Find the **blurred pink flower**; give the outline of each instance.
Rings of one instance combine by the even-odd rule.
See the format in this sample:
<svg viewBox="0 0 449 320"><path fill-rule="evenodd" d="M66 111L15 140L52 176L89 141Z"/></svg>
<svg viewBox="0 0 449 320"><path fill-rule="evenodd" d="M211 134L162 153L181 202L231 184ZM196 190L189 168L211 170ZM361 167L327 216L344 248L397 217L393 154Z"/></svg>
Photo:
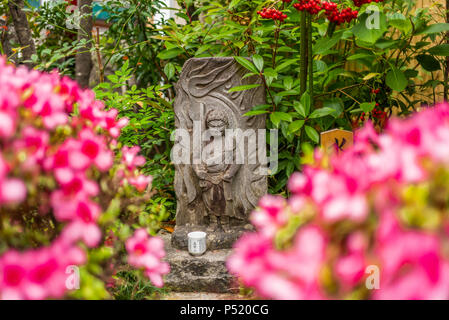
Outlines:
<svg viewBox="0 0 449 320"><path fill-rule="evenodd" d="M285 225L288 220L288 217L286 213L286 208L287 202L283 197L267 195L260 199L259 204L259 209L254 211L251 215L251 221L260 231L264 235L268 237L272 237L277 231L281 226Z"/></svg>
<svg viewBox="0 0 449 320"><path fill-rule="evenodd" d="M164 262L161 260L165 255L164 245L162 239L155 237L149 237L147 231L144 229L139 229L134 232L136 233L126 241L126 248L129 255L128 258L128 263L133 266L139 268L143 268L145 274L156 287L162 287L163 285L162 275L169 273L170 269L168 263Z"/></svg>
<svg viewBox="0 0 449 320"><path fill-rule="evenodd" d="M128 178L129 183L137 189L137 191L141 192L145 191L152 182L152 178L151 176L147 176L140 174L142 175L140 175L136 177L132 177Z"/></svg>
<svg viewBox="0 0 449 320"><path fill-rule="evenodd" d="M3 203L12 204L12 203L16 204L22 202L26 197L27 192L25 183L19 179L11 178L13 179L4 179L2 182L0 179L0 204Z"/></svg>
<svg viewBox="0 0 449 320"><path fill-rule="evenodd" d="M449 170L449 104L442 104L419 112L406 119L391 119L384 134L377 134L370 122L355 134L355 144L344 152L331 155L328 159L320 150L314 151L314 164L305 166L301 173L293 173L287 186L293 194L286 204L279 198L272 196L262 198L251 218L257 232L241 236L227 264L229 270L263 297L276 299L343 298L365 294L370 299L449 299L449 261L447 253L447 242L448 226L446 208L430 202L425 204L437 211L443 223L428 230L405 219L404 214L410 205L404 198L404 191L418 184L427 188L440 173ZM380 289L361 291L366 274L367 266L376 265L380 272ZM295 230L282 229L294 216L305 218ZM297 235L291 240L294 231Z"/></svg>
<svg viewBox="0 0 449 320"><path fill-rule="evenodd" d="M85 263L86 258L84 252L78 248L57 240L49 247L45 247L20 253L14 250L10 250L0 257L0 297L5 300L30 299L61 298L67 291L66 282L67 278L66 269L69 266L79 266Z"/></svg>
<svg viewBox="0 0 449 320"><path fill-rule="evenodd" d="M125 145L122 149L122 155L123 163L127 166L128 170L132 171L137 167L141 166L145 164L145 158L142 156L137 156L140 151L140 147L138 146L129 147Z"/></svg>

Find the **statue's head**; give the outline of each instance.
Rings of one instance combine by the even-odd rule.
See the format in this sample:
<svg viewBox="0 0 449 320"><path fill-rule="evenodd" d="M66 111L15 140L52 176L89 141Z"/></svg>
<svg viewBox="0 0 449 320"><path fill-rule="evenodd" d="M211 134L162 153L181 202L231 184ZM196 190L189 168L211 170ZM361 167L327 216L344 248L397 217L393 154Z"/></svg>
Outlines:
<svg viewBox="0 0 449 320"><path fill-rule="evenodd" d="M223 133L228 126L229 125L228 118L225 112L221 110L217 109L213 109L207 114L206 121L206 125L208 129L216 131L220 133Z"/></svg>

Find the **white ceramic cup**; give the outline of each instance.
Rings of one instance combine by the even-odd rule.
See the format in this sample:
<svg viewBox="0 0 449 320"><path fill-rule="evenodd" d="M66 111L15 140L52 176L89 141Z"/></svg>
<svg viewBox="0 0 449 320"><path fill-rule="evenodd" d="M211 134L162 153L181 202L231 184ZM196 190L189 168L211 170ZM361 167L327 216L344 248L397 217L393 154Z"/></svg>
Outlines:
<svg viewBox="0 0 449 320"><path fill-rule="evenodd" d="M198 256L204 254L206 251L206 238L207 234L205 232L197 231L196 232L192 232L188 233L188 250L191 255L196 255Z"/></svg>

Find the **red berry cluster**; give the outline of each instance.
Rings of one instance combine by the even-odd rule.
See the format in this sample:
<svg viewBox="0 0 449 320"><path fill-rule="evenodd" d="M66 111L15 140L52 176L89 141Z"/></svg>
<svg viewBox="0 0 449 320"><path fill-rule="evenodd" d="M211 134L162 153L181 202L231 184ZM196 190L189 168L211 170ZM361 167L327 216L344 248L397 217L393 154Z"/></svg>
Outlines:
<svg viewBox="0 0 449 320"><path fill-rule="evenodd" d="M287 18L287 15L280 11L273 8L268 8L270 9L265 8L261 11L258 11L257 14L259 14L262 18L267 19L278 20L282 22Z"/></svg>
<svg viewBox="0 0 449 320"><path fill-rule="evenodd" d="M358 18L358 11L354 11L350 8L346 8L340 11L338 9L336 3L332 2L321 2L321 0L300 0L292 6L299 11L306 11L312 14L317 14L321 11L324 10L327 17L329 21L333 22L339 25L345 22L349 22L354 19Z"/></svg>
<svg viewBox="0 0 449 320"><path fill-rule="evenodd" d="M373 94L377 94L380 93L380 89L372 89L371 93Z"/></svg>
<svg viewBox="0 0 449 320"><path fill-rule="evenodd" d="M299 11L306 11L310 13L311 14L317 14L323 9L321 5L321 1L319 0L299 0L299 2L294 4L293 3L293 7Z"/></svg>
<svg viewBox="0 0 449 320"><path fill-rule="evenodd" d="M353 0L355 6L360 7L365 4L374 2L379 3L385 1L383 0Z"/></svg>
<svg viewBox="0 0 449 320"><path fill-rule="evenodd" d="M373 109L370 113L370 114L373 119L382 120L386 120L387 118L387 112L377 108L380 106L379 103L376 103L376 108ZM360 119L361 121L365 121L365 117L368 115L364 112L361 113Z"/></svg>
<svg viewBox="0 0 449 320"><path fill-rule="evenodd" d="M375 108L374 108L371 113L372 117L376 119L382 120L387 118L387 113L385 111Z"/></svg>
<svg viewBox="0 0 449 320"><path fill-rule="evenodd" d="M337 10L339 9L335 9L328 11L326 9L326 15L329 21L333 22L339 25L346 22L348 23L357 18L358 16L358 11L354 11L350 8L346 8L339 11Z"/></svg>

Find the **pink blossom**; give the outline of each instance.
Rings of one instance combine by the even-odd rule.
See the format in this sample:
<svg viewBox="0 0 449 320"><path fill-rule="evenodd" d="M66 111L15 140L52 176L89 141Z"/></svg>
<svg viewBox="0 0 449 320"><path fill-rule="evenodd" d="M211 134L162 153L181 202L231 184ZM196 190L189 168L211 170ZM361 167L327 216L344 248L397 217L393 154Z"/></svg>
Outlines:
<svg viewBox="0 0 449 320"><path fill-rule="evenodd" d="M251 222L259 229L261 233L268 237L272 237L277 231L281 226L285 225L288 220L285 209L288 202L284 199L285 198L266 195L259 201L259 205L260 209L253 212L251 216Z"/></svg>
<svg viewBox="0 0 449 320"><path fill-rule="evenodd" d="M105 112L102 121L100 122L100 126L104 129L108 131L110 135L114 138L117 138L120 134L121 129L126 126L129 122L127 118L125 118L117 119L118 113L119 112L115 109L110 109L109 111Z"/></svg>
<svg viewBox="0 0 449 320"><path fill-rule="evenodd" d="M155 237L149 237L145 229L138 229L126 242L126 248L129 255L128 260L129 264L138 268L143 268L145 274L156 287L163 287L162 275L169 273L170 269L168 263L164 262L161 260L165 255L164 245L162 239Z"/></svg>
<svg viewBox="0 0 449 320"><path fill-rule="evenodd" d="M364 257L362 253L354 253L344 256L340 257L337 261L335 265L335 272L337 277L342 284L347 288L352 288L364 278L366 268L367 264Z"/></svg>
<svg viewBox="0 0 449 320"><path fill-rule="evenodd" d="M32 299L61 298L67 291L66 283L67 277L66 270L68 266L75 265L79 266L85 263L85 254L79 248L68 245L58 239L49 247L45 247L20 253L14 250L10 250L0 257L0 297L5 300L16 299Z"/></svg>
<svg viewBox="0 0 449 320"><path fill-rule="evenodd" d="M8 113L0 110L0 137L1 137L5 138L10 137L15 133L16 121L14 114Z"/></svg>
<svg viewBox="0 0 449 320"><path fill-rule="evenodd" d="M442 104L422 111L406 119L392 119L384 133L377 135L371 122L355 134L355 144L344 152L327 157L323 152L314 151L314 164L305 166L301 173L293 173L287 186L294 195L286 202L274 196L263 197L250 218L257 228L255 233L243 235L236 244L234 251L227 263L228 269L246 285L252 287L260 296L274 299L345 298L359 295L365 279L365 271L368 266L375 265L380 269L380 289L366 291L367 298L378 299L449 299L449 257L447 253L447 209L439 197L446 194L442 180L449 168L449 104ZM415 210L429 210L433 216L418 216L415 222L413 203L409 198L410 187L419 188L416 201L424 207ZM441 224L432 223L436 214ZM432 227L420 225L429 221Z"/></svg>
<svg viewBox="0 0 449 320"><path fill-rule="evenodd" d="M90 129L85 129L80 132L79 137L79 146L75 147L72 153L69 154L69 161L73 167L78 160L81 163L87 163L88 166L92 164L96 165L99 170L103 171L107 170L112 166L113 158L112 152L107 149L105 142L103 138L94 134Z"/></svg>
<svg viewBox="0 0 449 320"><path fill-rule="evenodd" d="M0 179L0 203L15 204L22 202L25 199L27 191L24 182L19 179L11 178L13 179L6 179L2 181Z"/></svg>
<svg viewBox="0 0 449 320"><path fill-rule="evenodd" d="M65 194L62 190L57 190L52 193L51 198L51 204L53 208L55 217L60 221L65 221L80 220L86 223L95 222L98 218L101 212L101 209L98 204L86 198L84 194L79 194L75 196L70 194L69 195Z"/></svg>
<svg viewBox="0 0 449 320"><path fill-rule="evenodd" d="M75 220L69 223L63 230L61 234L61 238L68 243L75 243L78 241L82 241L89 247L96 247L100 243L102 234L100 229L97 224L92 221Z"/></svg>
<svg viewBox="0 0 449 320"><path fill-rule="evenodd" d="M130 184L134 186L137 190L137 191L142 192L146 190L149 185L151 185L152 181L152 177L150 176L140 175L136 177L130 177L128 180Z"/></svg>
<svg viewBox="0 0 449 320"><path fill-rule="evenodd" d="M132 171L133 170L137 167L141 166L145 164L145 158L142 156L137 156L140 151L140 147L138 146L131 147L125 146L122 149L123 159L123 163L127 165L128 170Z"/></svg>

